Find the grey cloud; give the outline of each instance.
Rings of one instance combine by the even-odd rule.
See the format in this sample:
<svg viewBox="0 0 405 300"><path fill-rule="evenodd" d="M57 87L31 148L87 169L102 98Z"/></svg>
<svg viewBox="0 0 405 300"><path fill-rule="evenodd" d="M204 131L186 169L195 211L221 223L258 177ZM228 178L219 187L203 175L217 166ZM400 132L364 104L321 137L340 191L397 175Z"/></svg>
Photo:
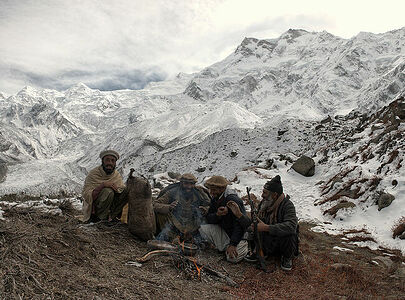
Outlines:
<svg viewBox="0 0 405 300"><path fill-rule="evenodd" d="M84 82L87 85L92 88L96 88L104 91L122 89L141 89L145 87L149 82L156 82L164 80L167 76L164 72L160 71L150 71L133 70L126 72L121 72L109 74L105 74L105 76L96 79L88 83Z"/></svg>
<svg viewBox="0 0 405 300"><path fill-rule="evenodd" d="M48 74L40 74L28 71L24 71L16 68L0 66L0 73L7 73L9 78L16 82L20 82L22 87L28 85L36 87L60 90L64 90L79 82L82 82L92 88L105 91L121 89L142 89L150 82L155 82L164 80L167 76L165 72L157 68L144 70L139 70L135 69L131 70L105 70L101 71L73 70L65 71L50 75Z"/></svg>

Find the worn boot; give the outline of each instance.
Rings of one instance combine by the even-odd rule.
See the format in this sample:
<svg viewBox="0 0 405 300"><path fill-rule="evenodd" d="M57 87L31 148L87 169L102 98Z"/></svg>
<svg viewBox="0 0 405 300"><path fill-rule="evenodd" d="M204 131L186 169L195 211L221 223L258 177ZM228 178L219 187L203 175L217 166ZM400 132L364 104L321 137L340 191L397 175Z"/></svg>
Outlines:
<svg viewBox="0 0 405 300"><path fill-rule="evenodd" d="M292 257L288 258L284 256L282 256L281 259L281 269L286 271L290 271L292 268Z"/></svg>

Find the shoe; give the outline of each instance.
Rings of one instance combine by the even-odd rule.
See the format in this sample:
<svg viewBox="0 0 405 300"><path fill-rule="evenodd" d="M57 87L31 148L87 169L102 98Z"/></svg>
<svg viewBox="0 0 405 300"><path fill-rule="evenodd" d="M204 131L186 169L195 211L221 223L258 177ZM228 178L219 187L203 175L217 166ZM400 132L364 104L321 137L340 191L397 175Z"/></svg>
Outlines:
<svg viewBox="0 0 405 300"><path fill-rule="evenodd" d="M88 221L86 222L91 223L96 223L101 221L100 218L98 218L95 214L91 214L91 215Z"/></svg>
<svg viewBox="0 0 405 300"><path fill-rule="evenodd" d="M292 258L288 258L283 256L281 258L281 269L285 271L290 271L292 268Z"/></svg>
<svg viewBox="0 0 405 300"><path fill-rule="evenodd" d="M254 263L258 261L257 257L255 253L252 253L244 257L244 260L251 263Z"/></svg>

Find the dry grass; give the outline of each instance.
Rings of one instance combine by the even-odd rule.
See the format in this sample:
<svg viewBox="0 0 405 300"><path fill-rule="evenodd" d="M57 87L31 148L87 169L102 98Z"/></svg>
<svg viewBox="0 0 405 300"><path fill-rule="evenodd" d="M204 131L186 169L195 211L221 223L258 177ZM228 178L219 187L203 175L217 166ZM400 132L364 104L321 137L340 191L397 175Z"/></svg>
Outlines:
<svg viewBox="0 0 405 300"><path fill-rule="evenodd" d="M405 293L405 288L399 279L389 278L388 270L369 264L371 258L382 254L371 250L359 248L352 253L340 252L332 256L333 247L341 244L341 238L313 232L310 224L300 223L301 240L300 247L302 254L294 262L293 270L289 272L282 271L279 266L279 258L270 258L267 263L273 273L264 273L257 270L254 265L243 262L239 264L231 264L221 259L222 255L212 250L201 253L199 260L226 274L241 285L237 288L229 287L223 281L203 274L201 280L185 275L175 267L170 257L159 257L139 267L126 265L127 261L132 261L146 252L146 244L133 238L129 233L125 225L107 227L103 224L84 227L71 215L51 216L31 210L14 209L5 211L4 215L8 221L0 223L0 299L177 299L335 299L341 297L347 299L382 298L386 297L399 298ZM396 253L396 261L404 261L403 257ZM337 268L335 263L345 264Z"/></svg>
<svg viewBox="0 0 405 300"><path fill-rule="evenodd" d="M387 162L381 164L379 168L377 170L377 174L380 174L384 166L385 166L392 163L394 160L394 159L398 157L399 151L397 150L393 150L393 151L389 153L389 158Z"/></svg>
<svg viewBox="0 0 405 300"><path fill-rule="evenodd" d="M359 233L370 234L370 233L367 229L363 228L361 229L351 229L343 232L344 235L349 234L355 234Z"/></svg>
<svg viewBox="0 0 405 300"><path fill-rule="evenodd" d="M370 250L358 248L354 253L347 253L341 252L337 255L331 255L331 250L336 243L340 243L338 237L322 236L309 230L310 224L301 224L300 228L302 229L301 248L303 255L294 260L293 271L285 272L277 267L273 273L263 273L251 268L246 271L246 278L238 289L230 289L229 291L236 299L340 299L382 299L390 296L394 299L402 297L405 287L402 283L387 282L389 269L381 273L382 269L370 264L371 257L378 255ZM272 265L279 265L278 261L271 260L267 262ZM394 296L391 292L397 288L399 293Z"/></svg>
<svg viewBox="0 0 405 300"><path fill-rule="evenodd" d="M365 178L363 178L358 180L354 179L350 180L344 184L344 186L331 196L323 199L323 200L317 202L316 205L321 205L330 202L338 200L342 197L347 197L353 199L357 199L366 192L364 191L360 192L361 188L360 186L353 189L351 189L354 184L361 184L369 180Z"/></svg>
<svg viewBox="0 0 405 300"><path fill-rule="evenodd" d="M334 183L335 182L342 179L348 175L348 174L356 169L356 166L355 166L351 168L348 168L337 174L328 180L321 189L321 194L322 196L328 194L333 187Z"/></svg>
<svg viewBox="0 0 405 300"><path fill-rule="evenodd" d="M404 231L405 233L405 215L398 220L396 221L394 226L392 227L393 237L394 238L401 235Z"/></svg>
<svg viewBox="0 0 405 300"><path fill-rule="evenodd" d="M335 217L337 213L340 209L347 208L353 208L357 206L353 203L348 201L342 200L341 202L329 209L323 212L325 213L322 214L328 214L334 217Z"/></svg>
<svg viewBox="0 0 405 300"><path fill-rule="evenodd" d="M368 242L366 241L376 242L375 239L370 236L355 236L347 238L347 241L350 242Z"/></svg>

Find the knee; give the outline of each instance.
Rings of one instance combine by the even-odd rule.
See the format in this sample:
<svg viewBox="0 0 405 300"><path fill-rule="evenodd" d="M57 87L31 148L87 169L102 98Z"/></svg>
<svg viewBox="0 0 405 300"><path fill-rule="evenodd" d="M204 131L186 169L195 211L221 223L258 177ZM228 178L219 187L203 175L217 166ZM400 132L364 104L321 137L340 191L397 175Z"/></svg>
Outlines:
<svg viewBox="0 0 405 300"><path fill-rule="evenodd" d="M103 188L100 192L99 196L98 198L102 197L106 199L113 198L115 194L114 190L111 188Z"/></svg>
<svg viewBox="0 0 405 300"><path fill-rule="evenodd" d="M210 231L210 228L211 224L201 224L199 230L200 234L205 235Z"/></svg>
<svg viewBox="0 0 405 300"><path fill-rule="evenodd" d="M114 194L115 193L113 189L111 188L103 188L101 191L101 193L110 194Z"/></svg>

